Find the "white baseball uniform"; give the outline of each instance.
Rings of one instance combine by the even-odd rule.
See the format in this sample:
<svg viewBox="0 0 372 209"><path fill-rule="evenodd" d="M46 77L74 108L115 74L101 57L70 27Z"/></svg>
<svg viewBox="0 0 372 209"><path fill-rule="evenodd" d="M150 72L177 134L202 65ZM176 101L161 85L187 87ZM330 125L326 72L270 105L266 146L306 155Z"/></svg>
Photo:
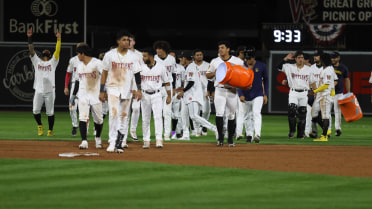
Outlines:
<svg viewBox="0 0 372 209"><path fill-rule="evenodd" d="M33 88L35 89L35 93L33 101L33 114L40 114L43 104L45 101L46 113L49 117L50 116L54 115L55 87L55 71L57 66L59 62L59 59L57 60L54 55L50 60L44 61L38 57L36 53L31 58L32 65L35 71L34 83Z"/></svg>
<svg viewBox="0 0 372 209"><path fill-rule="evenodd" d="M195 82L191 88L184 92L183 101L187 107L187 111L182 112L184 114L182 118L184 127L183 128L183 134L185 138L189 137L189 132L188 130L189 124L188 115L192 119L194 123L195 128L199 127L200 125L212 131L216 131L216 126L212 124L207 120L199 115L199 111L203 101L202 85L200 79L200 73L197 69L197 67L193 62L186 68L185 75L185 82L184 87L186 87L190 81ZM188 112L187 116L186 114Z"/></svg>
<svg viewBox="0 0 372 209"><path fill-rule="evenodd" d="M99 99L101 74L103 69L102 62L100 59L92 58L90 62L86 65L81 61L77 67L76 75L79 81L79 89L77 94L79 105L79 121L87 122L89 118L89 111L91 110L94 122L97 124L103 124L102 104Z"/></svg>
<svg viewBox="0 0 372 209"><path fill-rule="evenodd" d="M161 92L162 90L163 106L164 128L164 136L167 140L170 136L171 132L171 127L172 107L172 101L170 104L166 104L167 93L164 87L163 86ZM164 59L161 58L157 55L154 56L154 60L159 63L160 63L166 67L168 79L171 83L172 88L172 92L174 87L172 85L173 80L172 73L174 73L174 70L176 66L176 62L174 57L168 54Z"/></svg>
<svg viewBox="0 0 372 209"><path fill-rule="evenodd" d="M309 88L310 84L315 82L316 81L313 76L312 71L310 67L305 65L300 69L298 68L296 64L295 64L285 63L287 64L283 64L282 70L278 69L286 74L286 76L288 81L288 85L290 89L288 102L289 104L293 103L299 107L303 106L306 107L308 99L307 95Z"/></svg>
<svg viewBox="0 0 372 209"><path fill-rule="evenodd" d="M176 129L176 133L180 134L182 130L182 124L181 109L182 99L177 99L178 92L173 96L172 101L172 119L176 119L178 120ZM182 76L184 75L185 69L182 65L178 64L177 63L174 71L176 75L175 87L173 88L175 89L182 86Z"/></svg>
<svg viewBox="0 0 372 209"><path fill-rule="evenodd" d="M216 110L216 116L220 117L224 117L225 112L226 110L228 120L233 120L235 117L235 113L237 105L237 94L231 91L231 89L226 88L221 84L217 81L216 80L214 86L216 87L214 101L215 106ZM212 73L216 72L217 69L220 64L226 61L236 65L244 65L244 61L239 58L234 56L232 56L227 60L223 60L219 57L216 58L212 60L207 71L207 73Z"/></svg>
<svg viewBox="0 0 372 209"><path fill-rule="evenodd" d="M116 47L105 54L103 61L103 70L108 71L108 75L106 85L107 92L108 96L109 114L109 143L115 143L117 136L117 130L124 134L124 130L118 130L123 128L122 123L124 122L124 118L128 115L129 109L131 102L131 95L130 93L132 89L131 87L134 80L134 74L141 71L140 61L137 55L133 52L129 50L123 56L119 53Z"/></svg>
<svg viewBox="0 0 372 209"><path fill-rule="evenodd" d="M76 71L77 69L77 65L81 63L77 55L69 59L69 64L66 71L70 73L71 73L71 80L70 97L69 101L71 101L71 99L75 86L75 81L78 80ZM78 127L77 116L77 112L78 100L77 98L75 99L75 103L74 105L70 104L69 105L70 116L72 120L72 123L73 127Z"/></svg>
<svg viewBox="0 0 372 209"><path fill-rule="evenodd" d="M207 92L208 80L206 76L207 70L208 72L209 63L205 61L203 61L201 65L198 65L194 62L189 65L193 64L196 66L196 70L200 73L200 79L202 91L202 108L201 106L202 113L202 117L207 120L209 120L210 112L211 110L210 105L210 101L208 97L207 99Z"/></svg>
<svg viewBox="0 0 372 209"><path fill-rule="evenodd" d="M331 106L333 99L330 95L333 88L334 88L334 84L335 76L334 69L332 66L328 66L321 71L320 76L319 82L319 86L321 86L324 84L329 84L328 88L322 91L318 92L316 96L316 100L318 100L320 104L321 113L322 115L322 119L329 119L331 116Z"/></svg>
<svg viewBox="0 0 372 209"><path fill-rule="evenodd" d="M141 77L142 99L141 109L142 111L142 118L143 140L146 141L150 141L150 131L151 109L154 117L155 131L155 136L156 140L162 140L163 123L162 114L162 99L161 92L162 84L165 83L170 82L164 65L158 62L150 69L146 64L142 65Z"/></svg>

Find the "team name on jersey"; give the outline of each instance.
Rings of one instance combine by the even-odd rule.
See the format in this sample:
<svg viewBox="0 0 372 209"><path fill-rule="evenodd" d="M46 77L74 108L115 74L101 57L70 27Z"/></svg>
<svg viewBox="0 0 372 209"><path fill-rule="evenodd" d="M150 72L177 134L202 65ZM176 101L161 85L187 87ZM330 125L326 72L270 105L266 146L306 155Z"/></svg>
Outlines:
<svg viewBox="0 0 372 209"><path fill-rule="evenodd" d="M43 66L39 64L38 66L38 70L45 71L52 71L52 66L51 65Z"/></svg>
<svg viewBox="0 0 372 209"><path fill-rule="evenodd" d="M134 63L122 63L112 62L112 68L116 69L119 68L124 68L132 70L133 64Z"/></svg>
<svg viewBox="0 0 372 209"><path fill-rule="evenodd" d="M294 79L299 79L303 80L308 81L309 77L309 75L302 75L294 73L291 73L291 77Z"/></svg>
<svg viewBox="0 0 372 209"><path fill-rule="evenodd" d="M168 65L170 66L165 66L167 70L167 71L171 72L173 65Z"/></svg>
<svg viewBox="0 0 372 209"><path fill-rule="evenodd" d="M97 74L96 71L94 71L90 73L79 73L79 77L80 79L85 78L89 78L96 79L97 78Z"/></svg>
<svg viewBox="0 0 372 209"><path fill-rule="evenodd" d="M149 76L141 75L141 80L144 81L157 81L155 82L159 83L160 79L161 76L159 75L153 76Z"/></svg>

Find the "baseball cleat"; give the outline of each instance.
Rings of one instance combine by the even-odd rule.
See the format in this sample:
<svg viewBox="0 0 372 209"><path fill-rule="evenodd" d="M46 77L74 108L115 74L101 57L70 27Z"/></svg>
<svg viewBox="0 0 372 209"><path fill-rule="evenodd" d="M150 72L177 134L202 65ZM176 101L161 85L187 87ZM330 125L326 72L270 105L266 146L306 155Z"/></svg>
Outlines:
<svg viewBox="0 0 372 209"><path fill-rule="evenodd" d="M235 147L236 146L235 143L230 143L229 142L228 147Z"/></svg>
<svg viewBox="0 0 372 209"><path fill-rule="evenodd" d="M177 135L175 131L173 132L172 130L172 132L171 136L172 134L171 139L177 139Z"/></svg>
<svg viewBox="0 0 372 209"><path fill-rule="evenodd" d="M340 136L342 133L342 131L338 129L337 131L336 129L336 133L335 136ZM328 132L327 133L328 135Z"/></svg>
<svg viewBox="0 0 372 209"><path fill-rule="evenodd" d="M313 141L318 142L327 142L328 140L327 136L321 135L322 136L318 139L314 139Z"/></svg>
<svg viewBox="0 0 372 209"><path fill-rule="evenodd" d="M96 148L98 149L102 149L102 142L101 137L95 137Z"/></svg>
<svg viewBox="0 0 372 209"><path fill-rule="evenodd" d="M77 131L78 127L73 127L72 130L71 134L72 136L76 136L77 135Z"/></svg>
<svg viewBox="0 0 372 209"><path fill-rule="evenodd" d="M251 143L252 141L252 136L247 136L246 141L247 143Z"/></svg>
<svg viewBox="0 0 372 209"><path fill-rule="evenodd" d="M288 135L289 139L292 139L294 137L294 133L292 132L291 131Z"/></svg>
<svg viewBox="0 0 372 209"><path fill-rule="evenodd" d="M130 137L131 137L133 141L138 141L138 136L137 138L136 131L135 130L131 130L130 133Z"/></svg>
<svg viewBox="0 0 372 209"><path fill-rule="evenodd" d="M256 137L255 135L253 139L255 143L260 143L260 136L256 135Z"/></svg>
<svg viewBox="0 0 372 209"><path fill-rule="evenodd" d="M223 142L219 141L217 141L217 146L221 146L222 147L223 146Z"/></svg>
<svg viewBox="0 0 372 209"><path fill-rule="evenodd" d="M122 148L129 148L129 147L126 140L123 140L122 144L121 145Z"/></svg>
<svg viewBox="0 0 372 209"><path fill-rule="evenodd" d="M164 140L166 141L170 141L170 139L169 135L164 135Z"/></svg>
<svg viewBox="0 0 372 209"><path fill-rule="evenodd" d="M311 133L308 135L312 138L317 138L317 134L315 133Z"/></svg>
<svg viewBox="0 0 372 209"><path fill-rule="evenodd" d="M236 139L238 142L239 140L244 138L244 135L240 134Z"/></svg>
<svg viewBox="0 0 372 209"><path fill-rule="evenodd" d="M88 149L88 144L87 140L82 140L81 144L79 145L79 149Z"/></svg>
<svg viewBox="0 0 372 209"><path fill-rule="evenodd" d="M48 130L47 136L54 136L54 135L52 130Z"/></svg>
<svg viewBox="0 0 372 209"><path fill-rule="evenodd" d="M115 144L113 143L109 143L109 145L107 149L106 150L107 152L112 153L115 151Z"/></svg>
<svg viewBox="0 0 372 209"><path fill-rule="evenodd" d="M43 125L38 125L38 136L42 136L43 134Z"/></svg>
<svg viewBox="0 0 372 209"><path fill-rule="evenodd" d="M156 140L156 148L163 148L163 145L162 140Z"/></svg>
<svg viewBox="0 0 372 209"><path fill-rule="evenodd" d="M148 141L144 141L144 145L141 147L144 149L149 149L150 147L150 142Z"/></svg>

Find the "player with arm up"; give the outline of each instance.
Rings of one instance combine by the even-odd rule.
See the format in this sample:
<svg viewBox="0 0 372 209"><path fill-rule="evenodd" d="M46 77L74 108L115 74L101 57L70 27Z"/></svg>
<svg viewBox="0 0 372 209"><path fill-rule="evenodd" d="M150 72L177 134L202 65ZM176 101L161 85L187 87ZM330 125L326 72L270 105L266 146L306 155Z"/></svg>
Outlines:
<svg viewBox="0 0 372 209"><path fill-rule="evenodd" d="M39 136L43 135L43 125L41 121L41 109L44 103L46 108L46 113L48 117L48 123L49 127L48 131L47 136L53 136L53 129L55 117L54 116L55 89L55 74L56 68L59 62L60 51L61 47L61 34L57 29L56 34L57 42L55 51L52 56L50 51L46 49L43 50L41 58L37 55L34 49L34 45L32 43L32 39L33 31L31 27L27 32L28 40L28 46L30 54L32 64L35 70L34 83L33 87L35 90L33 101L33 111L34 117L38 125L38 134Z"/></svg>
<svg viewBox="0 0 372 209"><path fill-rule="evenodd" d="M298 117L297 134L297 138L303 139L305 134L306 117L307 109L308 96L307 95L311 85L314 90L315 82L310 67L304 64L304 54L300 49L295 53L291 53L286 56L283 60L277 67L278 70L285 73L288 81L288 85L290 89L288 100L288 112L289 132L288 137L293 138L296 131L296 125L297 121L296 117ZM292 64L286 62L295 58L296 63Z"/></svg>

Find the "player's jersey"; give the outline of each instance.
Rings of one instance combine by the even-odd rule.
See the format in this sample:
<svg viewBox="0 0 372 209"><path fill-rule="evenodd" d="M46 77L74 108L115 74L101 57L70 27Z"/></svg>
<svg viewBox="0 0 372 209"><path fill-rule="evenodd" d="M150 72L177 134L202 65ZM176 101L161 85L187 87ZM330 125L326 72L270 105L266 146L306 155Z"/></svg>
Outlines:
<svg viewBox="0 0 372 209"><path fill-rule="evenodd" d="M124 56L119 53L116 48L106 53L103 60L103 70L108 71L108 75L106 84L106 88L113 94L117 94L117 96L121 95L122 98L128 99L131 89L134 78L134 74L141 71L141 63L138 56L133 52L129 50L127 52Z"/></svg>
<svg viewBox="0 0 372 209"><path fill-rule="evenodd" d="M330 95L331 93L332 88L334 88L334 83L335 77L334 79L335 72L334 74L334 69L332 66L328 66L322 70L320 74L319 85L320 86L324 84L328 84L329 85L327 89L324 90L319 92L320 96Z"/></svg>
<svg viewBox="0 0 372 209"><path fill-rule="evenodd" d="M286 63L287 64L283 64L281 71L283 71L286 75L288 82L288 84L291 89L302 90L308 90L309 88L309 84L313 83L316 81L315 80L312 73L311 74L311 69L309 66L305 65L300 69L298 68L296 64L292 64Z"/></svg>
<svg viewBox="0 0 372 209"><path fill-rule="evenodd" d="M216 71L218 67L221 63L226 62L219 57L215 58L214 58L209 65L207 72L207 73L211 73L216 72ZM231 63L235 65L244 65L244 61L239 58L234 56L229 56L231 57L227 60L226 61ZM223 84L219 84L219 82L215 80L214 86L217 87L221 87L225 86Z"/></svg>
<svg viewBox="0 0 372 209"><path fill-rule="evenodd" d="M174 57L168 54L166 58L163 59L161 58L157 55L154 56L154 60L159 63L160 63L166 67L167 71L168 80L170 80L172 86L173 79L172 74L172 72L173 74L176 66L176 62Z"/></svg>
<svg viewBox="0 0 372 209"><path fill-rule="evenodd" d="M171 82L168 79L166 67L157 61L156 64L150 69L146 64L142 65L141 78L141 86L142 90L151 92L156 91L161 89L163 83Z"/></svg>
<svg viewBox="0 0 372 209"><path fill-rule="evenodd" d="M34 82L33 88L35 89L35 92L40 93L44 93L51 92L55 91L55 71L57 66L59 62L59 58L57 61L53 54L53 56L50 60L46 61L44 61L37 56L35 53L33 57L31 57L31 61L35 71Z"/></svg>
<svg viewBox="0 0 372 209"><path fill-rule="evenodd" d="M187 66L185 73L185 82L184 87L186 87L190 81L194 81L194 83L193 85L188 91L184 92L183 98L185 103L186 104L187 104L193 101L197 102L200 104L202 104L203 98L202 90L202 86L200 80L200 72L195 68L197 67L193 66L190 64L191 65Z"/></svg>
<svg viewBox="0 0 372 209"><path fill-rule="evenodd" d="M184 75L185 69L182 65L178 64L176 64L175 71L174 73L176 74L176 78L175 87L172 88L177 88L182 86L183 77L182 76Z"/></svg>
<svg viewBox="0 0 372 209"><path fill-rule="evenodd" d="M349 78L349 71L347 67L347 66L340 62L338 66L333 66L338 78L338 82L336 86L335 85L335 90L336 94L342 94L344 89L344 80L345 78Z"/></svg>
<svg viewBox="0 0 372 209"><path fill-rule="evenodd" d="M79 81L79 88L78 93L77 95L79 99L83 99L89 103L91 105L95 104L100 103L99 99L100 87L100 82L102 70L103 70L102 61L96 58L92 58L90 62L86 65L82 62L78 64L76 73Z"/></svg>
<svg viewBox="0 0 372 209"><path fill-rule="evenodd" d="M67 68L67 72L71 73L71 82L74 82L79 79L78 78L76 73L77 67L81 62L78 57L77 55L75 56L71 58L70 58L68 67Z"/></svg>
<svg viewBox="0 0 372 209"><path fill-rule="evenodd" d="M372 72L371 70L371 75L369 79L369 83L371 83L372 85Z"/></svg>
<svg viewBox="0 0 372 209"><path fill-rule="evenodd" d="M319 66L315 64L314 64L309 68L311 68L311 72L313 75L314 80L316 84L316 87L319 87L319 82L320 74L323 69L323 67L321 66Z"/></svg>
<svg viewBox="0 0 372 209"><path fill-rule="evenodd" d="M205 97L207 90L208 80L206 76L206 73L208 69L210 63L203 61L201 65L198 65L194 62L193 62L187 67L192 67L196 69L200 74L200 78L202 90Z"/></svg>

